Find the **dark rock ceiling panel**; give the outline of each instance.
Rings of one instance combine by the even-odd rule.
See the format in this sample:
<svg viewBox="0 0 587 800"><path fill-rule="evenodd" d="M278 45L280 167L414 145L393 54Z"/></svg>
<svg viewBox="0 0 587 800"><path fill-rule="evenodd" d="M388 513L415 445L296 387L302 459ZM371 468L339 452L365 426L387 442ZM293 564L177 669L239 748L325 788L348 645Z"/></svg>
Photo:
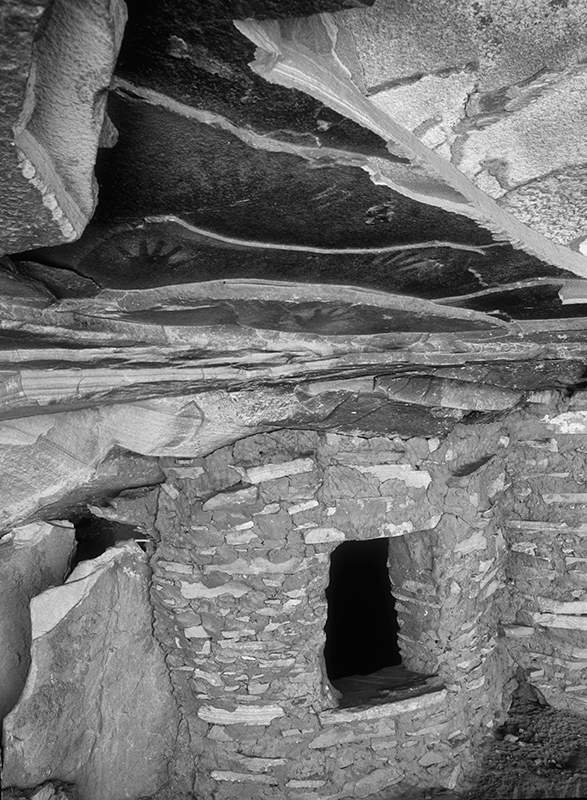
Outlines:
<svg viewBox="0 0 587 800"><path fill-rule="evenodd" d="M336 3L170 3L152 0L138 4L133 0L117 69L118 89L110 95L109 115L118 132L117 146L100 151L97 168L101 199L94 219L78 243L22 254L26 259L74 271L105 288L142 288L217 279L249 278L352 285L435 300L511 319L581 316L587 305L562 306L557 292L572 275L504 242L495 242L488 231L470 219L412 199L372 180L369 158L375 157L400 169L408 160L391 154L380 137L301 92L269 83L249 68L255 48L233 25L233 18L275 18L335 10ZM87 293L87 287L71 283L69 291Z"/></svg>
<svg viewBox="0 0 587 800"><path fill-rule="evenodd" d="M331 64L335 53L349 73L372 76L363 98L393 109L401 88L412 87L421 106L424 79L468 82L476 67L473 61L406 76L399 64L385 65L364 39L380 8L384 23L399 13L397 4L323 1L284 3L256 0L186 3L167 0L129 1L128 21L108 100L108 114L95 167L100 199L93 218L77 242L10 254L2 263L0 341L6 398L0 406L3 417L59 407L78 408L185 392L278 386L297 387L312 407L311 424L350 430L360 421L366 431L400 430L440 435L469 413L496 414L494 390L510 409L520 400L517 393L579 385L585 377L584 293L576 272L533 255L533 248L483 222L450 184L409 158L405 150L300 90L268 82L276 77L233 20L261 20L255 34L270 31ZM455 137L455 157L474 162L469 142L500 118L530 107L557 84L554 73L543 80L516 72L512 91L493 86L466 106L472 118L442 122L454 98L448 92L445 102L426 95L437 117L414 129L424 138L433 129ZM324 19L337 29L336 47L325 46ZM504 207L525 206L523 185L516 195L502 198ZM401 78L379 84L377 75L394 68ZM575 44L570 52L574 80L581 72ZM16 389L17 361L28 377ZM371 387L358 389L351 382L364 378ZM352 37L362 37L362 50L353 50ZM351 381L348 387L331 388L339 379ZM505 170L490 165L491 179ZM574 193L573 227L578 225Z"/></svg>
<svg viewBox="0 0 587 800"><path fill-rule="evenodd" d="M177 283L239 277L355 285L448 302L517 318L579 315L577 306L563 308L556 293L569 274L505 243L493 242L489 233L467 218L407 198L384 186L375 185L363 169L300 147L294 152L273 152L252 147L231 133L120 91L111 96L109 112L120 134L115 148L101 151L97 169L101 190L97 215L80 241L69 246L36 250L34 260L75 270L103 287L138 288ZM562 283L549 285L547 305L539 292L527 292L523 284L487 294L488 288L551 277L559 277Z"/></svg>
<svg viewBox="0 0 587 800"><path fill-rule="evenodd" d="M491 236L472 221L408 199L383 186L375 186L359 163L345 166L343 155L332 148L328 152L302 145L288 153L255 148L228 131L132 97L120 91L112 94L109 113L120 133L116 148L104 152L96 170L102 187L99 220L135 219L154 214L177 214L194 225L237 238L338 249L382 246L421 242L423 230L430 239L473 245L492 244Z"/></svg>
<svg viewBox="0 0 587 800"><path fill-rule="evenodd" d="M321 145L377 152L384 156L389 155L381 139L371 132L325 107L302 92L288 90L269 84L251 71L249 64L254 58L255 47L234 28L233 19L297 17L359 5L368 6L374 3L319 0L304 2L219 2L215 0L193 3L175 2L171 0L130 0L128 4L129 16L125 38L117 67L117 74L121 77L158 91L187 104L223 115L238 125L248 125L263 133L273 133L276 137L299 142L318 141Z"/></svg>

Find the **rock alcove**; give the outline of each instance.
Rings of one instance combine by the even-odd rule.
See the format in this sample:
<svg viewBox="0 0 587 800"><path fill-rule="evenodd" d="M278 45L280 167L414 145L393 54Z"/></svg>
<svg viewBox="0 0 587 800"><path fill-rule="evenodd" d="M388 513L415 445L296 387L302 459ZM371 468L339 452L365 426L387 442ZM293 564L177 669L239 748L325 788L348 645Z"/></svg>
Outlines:
<svg viewBox="0 0 587 800"><path fill-rule="evenodd" d="M7 34L2 63L0 330L0 586L6 611L0 624L0 715L3 719L2 788L12 798L99 800L336 800L468 791L480 775L486 745L505 722L514 691L530 691L558 712L587 717L587 501L586 298L584 93L587 40L586 4L537 2L523 18L516 3L419 1L409 4L328 0L220 2L47 0L32 8L17 0L0 10Z"/></svg>

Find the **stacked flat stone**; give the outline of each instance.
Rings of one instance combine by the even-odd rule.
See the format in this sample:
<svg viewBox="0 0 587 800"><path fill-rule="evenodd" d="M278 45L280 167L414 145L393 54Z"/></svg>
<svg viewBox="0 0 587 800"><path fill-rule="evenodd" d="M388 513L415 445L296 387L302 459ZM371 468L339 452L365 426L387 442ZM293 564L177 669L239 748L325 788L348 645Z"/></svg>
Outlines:
<svg viewBox="0 0 587 800"><path fill-rule="evenodd" d="M234 800L246 797L320 798L363 797L405 781L422 786L458 786L474 767L474 754L492 726L505 715L511 659L497 638L496 593L504 587L505 545L491 507L504 485L504 459L510 439L497 424L458 429L441 444L437 439L366 438L290 430L252 436L199 459L166 459L163 464L167 479L160 492L156 525L161 539L153 563L152 595L155 608L155 633L164 648L185 726L183 777L197 795ZM408 669L437 674L445 687L421 696L367 708L341 709L326 674L323 653L330 554L341 541L383 538L390 540L390 575L399 618L402 661ZM460 467L481 457L484 467L455 479Z"/></svg>
<svg viewBox="0 0 587 800"><path fill-rule="evenodd" d="M508 473L509 487L504 498L504 511L508 550L508 568L511 584L511 600L504 614L504 630L512 657L525 671L528 679L554 707L583 715L587 714L587 683L585 679L587 664L587 494L585 490L585 454L587 443L585 402L580 392L573 400L570 408L559 413L536 412L522 431Z"/></svg>

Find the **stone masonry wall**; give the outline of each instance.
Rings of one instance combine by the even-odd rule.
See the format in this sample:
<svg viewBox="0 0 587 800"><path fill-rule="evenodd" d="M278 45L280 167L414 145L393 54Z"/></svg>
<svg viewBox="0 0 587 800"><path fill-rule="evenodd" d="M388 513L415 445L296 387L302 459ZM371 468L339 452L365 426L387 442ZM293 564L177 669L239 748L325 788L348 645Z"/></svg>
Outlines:
<svg viewBox="0 0 587 800"><path fill-rule="evenodd" d="M458 427L443 443L436 439L365 438L289 430L249 437L200 459L163 459L167 480L160 491L156 525L161 539L152 562L156 636L163 645L183 719L184 745L177 755L176 789L216 800L272 797L306 799L364 797L390 786L462 786L474 768L478 746L508 706L512 665L503 641L497 639L498 610L495 602L504 584L505 543L492 509L504 486L504 465L510 437L501 422L483 426ZM327 677L322 655L330 552L343 540L390 537L390 575L398 613L403 664L413 670L438 673L445 688L422 696L368 708L340 709Z"/></svg>
<svg viewBox="0 0 587 800"><path fill-rule="evenodd" d="M557 413L548 408L536 408L519 431L508 469L508 486L503 498L502 515L508 550L507 561L508 599L502 614L503 631L511 657L525 670L528 681L540 690L550 705L587 716L587 682L585 676L587 665L587 495L585 488L587 469L587 405L582 392Z"/></svg>

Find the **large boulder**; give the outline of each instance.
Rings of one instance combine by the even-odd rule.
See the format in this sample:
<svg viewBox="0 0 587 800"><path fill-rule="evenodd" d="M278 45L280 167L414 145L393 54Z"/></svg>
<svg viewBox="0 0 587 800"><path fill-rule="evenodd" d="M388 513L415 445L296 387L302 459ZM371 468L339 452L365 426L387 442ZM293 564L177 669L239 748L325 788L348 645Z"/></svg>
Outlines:
<svg viewBox="0 0 587 800"><path fill-rule="evenodd" d="M148 592L150 571L145 556L136 543L124 542L93 561L81 562L64 585L49 590L31 600L32 641L32 666L20 702L4 721L4 748L3 785L27 789L49 779L76 784L80 800L130 800L151 795L167 782L167 762L177 737L178 719L168 674L159 645L154 641Z"/></svg>
<svg viewBox="0 0 587 800"><path fill-rule="evenodd" d="M0 606L2 610L0 617L0 722L14 706L24 686L30 662L31 631L29 605L31 598L52 586L61 584L69 567L69 563L75 547L75 532L72 524L64 521L53 524L35 522L15 529L0 542Z"/></svg>

